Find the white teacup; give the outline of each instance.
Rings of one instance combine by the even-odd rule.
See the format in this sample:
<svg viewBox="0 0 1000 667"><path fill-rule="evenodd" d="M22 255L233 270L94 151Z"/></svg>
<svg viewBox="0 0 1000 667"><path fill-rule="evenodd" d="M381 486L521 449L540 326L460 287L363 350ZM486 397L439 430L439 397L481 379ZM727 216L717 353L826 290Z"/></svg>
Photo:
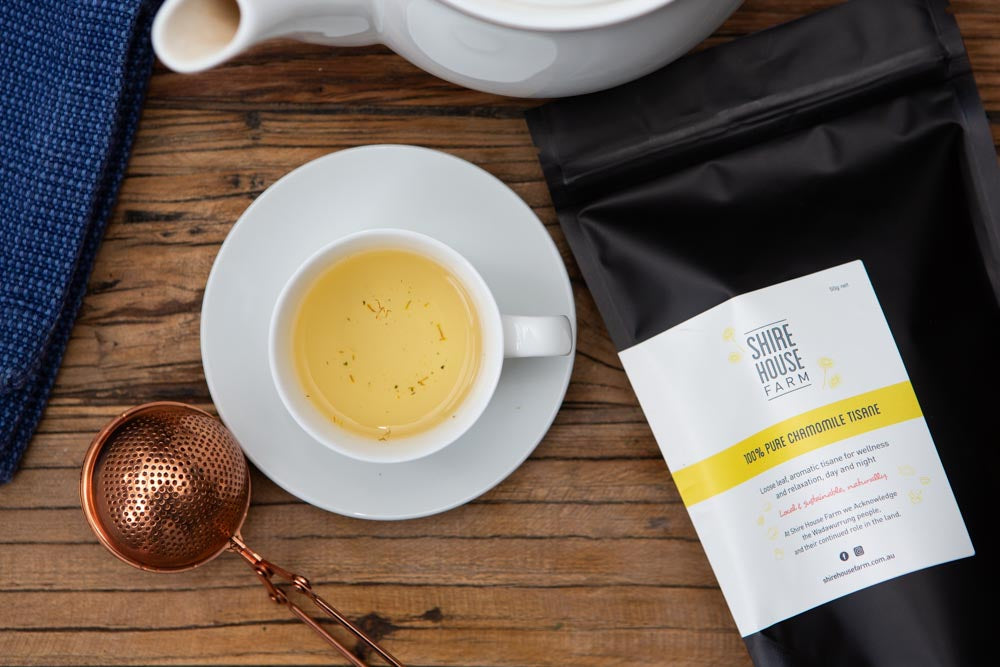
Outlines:
<svg viewBox="0 0 1000 667"><path fill-rule="evenodd" d="M491 291L479 273L462 255L443 243L423 234L399 229L375 229L348 235L322 248L308 259L291 277L281 291L272 314L269 335L269 364L275 386L286 408L302 429L323 445L346 456L368 462L391 463L413 460L429 455L453 443L474 424L489 404L497 385L504 358L558 356L569 354L572 348L572 328L566 316L518 316L502 315ZM297 310L306 292L323 273L338 261L363 251L377 249L408 250L432 259L447 269L462 283L478 314L481 337L481 356L478 372L453 418L419 433L382 442L350 432L333 423L304 396L292 356L292 328Z"/></svg>

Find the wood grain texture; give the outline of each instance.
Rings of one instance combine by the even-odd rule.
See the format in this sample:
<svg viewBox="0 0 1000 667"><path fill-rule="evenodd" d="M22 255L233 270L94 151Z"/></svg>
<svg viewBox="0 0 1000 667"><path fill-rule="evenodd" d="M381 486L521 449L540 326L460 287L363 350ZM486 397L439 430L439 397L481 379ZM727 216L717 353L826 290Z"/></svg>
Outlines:
<svg viewBox="0 0 1000 667"><path fill-rule="evenodd" d="M275 41L199 77L156 69L131 164L49 407L16 481L0 489L0 664L338 664L335 654L271 602L239 560L225 557L194 571L170 576L144 573L121 565L99 546L84 522L77 494L78 469L90 438L113 414L140 402L172 398L212 409L200 362L198 327L203 288L216 252L236 218L257 195L290 169L334 150L370 143L412 143L445 150L481 166L507 183L529 204L553 235L571 272L579 317L579 350L568 396L552 430L530 459L500 486L467 505L434 518L380 524L345 518L305 505L254 472L254 503L244 532L248 541L274 560L311 576L316 588L412 665L483 666L748 665L747 656L700 545L558 226L523 119L523 110L538 103L464 90L429 76L382 47L340 50ZM961 0L955 6L983 97L1000 141L1000 8L994 0ZM827 0L751 0L704 45L713 45L835 3Z"/></svg>

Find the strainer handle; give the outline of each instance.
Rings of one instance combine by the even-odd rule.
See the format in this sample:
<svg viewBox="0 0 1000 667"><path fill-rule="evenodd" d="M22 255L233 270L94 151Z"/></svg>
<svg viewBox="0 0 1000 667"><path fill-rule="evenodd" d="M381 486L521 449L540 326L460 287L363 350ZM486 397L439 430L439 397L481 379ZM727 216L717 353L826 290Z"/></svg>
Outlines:
<svg viewBox="0 0 1000 667"><path fill-rule="evenodd" d="M387 663L393 667L406 667L379 645L335 608L314 592L309 581L305 578L282 568L264 559L247 547L239 536L233 536L230 549L239 555L250 565L267 589L272 601L286 606L297 617L310 627L326 641L336 649L356 667L368 667L299 606L289 600L285 592L272 581L272 577L276 576L306 596L321 610L354 635L379 655Z"/></svg>

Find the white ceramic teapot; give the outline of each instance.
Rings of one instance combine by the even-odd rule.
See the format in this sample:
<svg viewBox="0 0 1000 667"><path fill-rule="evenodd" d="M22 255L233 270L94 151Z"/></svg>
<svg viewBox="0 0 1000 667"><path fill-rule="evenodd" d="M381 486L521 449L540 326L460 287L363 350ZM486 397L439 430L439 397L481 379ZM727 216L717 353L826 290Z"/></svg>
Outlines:
<svg viewBox="0 0 1000 667"><path fill-rule="evenodd" d="M444 79L477 90L518 97L559 97L595 91L637 78L673 60L706 37L733 12L742 0L166 0L155 20L152 37L156 53L167 66L179 72L195 72L211 68L259 41L279 36L332 45L349 46L383 43L421 68Z"/></svg>

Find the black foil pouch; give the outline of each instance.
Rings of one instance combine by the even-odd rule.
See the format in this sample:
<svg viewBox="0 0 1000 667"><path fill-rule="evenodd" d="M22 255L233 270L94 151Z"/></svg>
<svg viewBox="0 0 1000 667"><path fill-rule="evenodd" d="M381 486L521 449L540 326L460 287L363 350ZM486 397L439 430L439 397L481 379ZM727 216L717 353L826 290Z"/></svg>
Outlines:
<svg viewBox="0 0 1000 667"><path fill-rule="evenodd" d="M561 224L598 306L756 665L978 665L992 653L996 554L998 442L995 418L1000 397L1000 276L1000 183L994 146L956 23L942 3L931 0L859 0L692 56L617 90L547 104L529 113L529 122Z"/></svg>

